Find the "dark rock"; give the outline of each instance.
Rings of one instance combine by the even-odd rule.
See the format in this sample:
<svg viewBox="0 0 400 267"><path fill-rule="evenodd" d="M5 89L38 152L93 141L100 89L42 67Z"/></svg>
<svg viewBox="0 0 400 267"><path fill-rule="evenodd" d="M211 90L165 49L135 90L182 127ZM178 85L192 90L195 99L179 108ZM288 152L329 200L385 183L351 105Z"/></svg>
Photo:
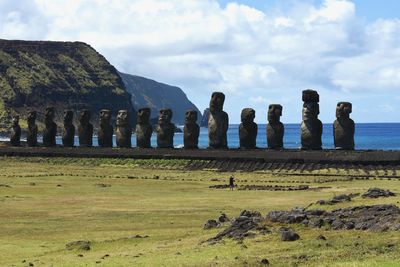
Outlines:
<svg viewBox="0 0 400 267"><path fill-rule="evenodd" d="M258 127L256 123L254 122L255 116L255 110L251 108L244 108L241 113L241 123L239 127L240 148L248 149L252 149L256 148L256 139L258 131Z"/></svg>
<svg viewBox="0 0 400 267"><path fill-rule="evenodd" d="M348 102L338 102L336 109L336 115L337 119L335 120L333 125L334 133L334 144L336 149L349 150L354 150L354 142L355 124L353 120L349 117L352 110L352 104Z"/></svg>
<svg viewBox="0 0 400 267"><path fill-rule="evenodd" d="M320 227L324 225L336 230L341 229L348 229L380 231L385 231L390 230L395 231L399 230L400 209L394 205L374 205L372 206L358 206L341 209L336 209L329 212L316 212L313 210L308 211L297 209L290 211L272 211L267 215L266 219L273 222L278 222L287 224L292 223L304 224L310 227Z"/></svg>
<svg viewBox="0 0 400 267"><path fill-rule="evenodd" d="M107 109L101 109L100 112L99 117L100 117L98 133L97 135L98 137L98 143L100 147L112 147L113 145L113 132L114 134L113 128L111 124L111 111Z"/></svg>
<svg viewBox="0 0 400 267"><path fill-rule="evenodd" d="M312 90L304 90L302 99L304 101L302 113L303 120L301 124L301 139L302 149L307 150L322 150L322 122L318 119L319 109L319 96L317 92Z"/></svg>
<svg viewBox="0 0 400 267"><path fill-rule="evenodd" d="M184 138L184 148L189 149L197 149L198 147L198 140L200 132L200 128L198 124L196 123L197 119L197 112L193 110L187 110L185 114Z"/></svg>
<svg viewBox="0 0 400 267"><path fill-rule="evenodd" d="M62 140L63 146L68 147L73 147L74 145L75 130L75 126L73 124L73 120L74 112L71 110L65 110L64 112L63 121L64 127L62 136Z"/></svg>
<svg viewBox="0 0 400 267"><path fill-rule="evenodd" d="M369 188L367 192L362 195L363 198L373 198L386 197L395 196L396 194L388 190L386 190L378 188Z"/></svg>
<svg viewBox="0 0 400 267"><path fill-rule="evenodd" d="M281 234L281 240L284 241L295 241L301 238L300 237L296 232L295 233L292 229L284 228L280 230Z"/></svg>
<svg viewBox="0 0 400 267"><path fill-rule="evenodd" d="M219 224L216 220L210 219L212 220L208 220L204 225L203 229L207 230L210 229L215 228L219 226Z"/></svg>
<svg viewBox="0 0 400 267"><path fill-rule="evenodd" d="M325 241L327 240L325 236L321 235L319 235L316 239L316 240L320 240Z"/></svg>
<svg viewBox="0 0 400 267"><path fill-rule="evenodd" d="M43 145L47 147L51 147L56 145L56 141L57 127L56 123L53 121L55 116L55 112L54 107L47 107L45 111L45 128L43 134Z"/></svg>
<svg viewBox="0 0 400 267"><path fill-rule="evenodd" d="M280 122L280 118L282 115L282 106L278 104L271 104L270 106L269 104L268 115L267 136L267 138L268 148L273 149L282 149L283 147L284 125Z"/></svg>
<svg viewBox="0 0 400 267"><path fill-rule="evenodd" d="M84 147L92 147L93 131L93 126L90 122L91 116L90 110L86 109L84 109L80 111L80 115L79 119L80 125L79 123L78 130L79 146Z"/></svg>
<svg viewBox="0 0 400 267"><path fill-rule="evenodd" d="M28 127L27 130L27 145L30 147L35 147L38 145L37 138L38 132L38 128L36 124L37 112L32 110L30 110L28 111L27 122Z"/></svg>
<svg viewBox="0 0 400 267"><path fill-rule="evenodd" d="M266 227L259 224L262 219L261 213L254 211L249 211L245 210L241 212L239 217L233 219L229 227L219 233L214 237L207 240L210 243L214 243L220 241L225 237L230 238L237 240L241 240L246 237L250 237L254 236L254 233L250 233L250 231L257 231L262 234L265 234L270 232Z"/></svg>
<svg viewBox="0 0 400 267"><path fill-rule="evenodd" d="M320 200L316 202L316 204L323 205L332 205L343 202L347 202L351 201L353 197L360 195L358 194L350 194L348 195L344 194L340 194L342 195L335 196L330 200Z"/></svg>
<svg viewBox="0 0 400 267"><path fill-rule="evenodd" d="M161 109L159 112L159 116L158 123L156 128L157 136L157 147L160 148L173 148L173 139L175 130L175 126L171 121L173 114L171 109Z"/></svg>
<svg viewBox="0 0 400 267"><path fill-rule="evenodd" d="M140 108L137 113L137 123L135 131L136 135L137 143L137 147L142 148L151 148L151 137L153 130L152 126L150 122L151 110L150 108Z"/></svg>
<svg viewBox="0 0 400 267"><path fill-rule="evenodd" d="M218 221L221 223L228 222L229 220L229 219L225 213L223 213L219 216Z"/></svg>
<svg viewBox="0 0 400 267"><path fill-rule="evenodd" d="M66 249L71 250L75 249L84 250L90 250L91 248L91 243L90 241L86 241L81 240L77 241L73 241L66 244Z"/></svg>
<svg viewBox="0 0 400 267"><path fill-rule="evenodd" d="M211 97L210 104L210 112L208 124L209 148L218 149L228 149L227 136L227 132L229 124L229 119L227 113L223 111L223 106L225 99L225 95L220 92L214 92Z"/></svg>
<svg viewBox="0 0 400 267"><path fill-rule="evenodd" d="M130 118L129 111L125 109L118 111L117 118L116 137L116 141L117 147L124 148L130 148L131 146L131 142L132 128L130 124Z"/></svg>
<svg viewBox="0 0 400 267"><path fill-rule="evenodd" d="M268 213L266 218L269 220L273 222L278 222L290 224L295 223L300 223L304 220L307 219L307 215L303 212L287 211L272 211Z"/></svg>
<svg viewBox="0 0 400 267"><path fill-rule="evenodd" d="M20 146L21 142L20 143L21 133L21 128L19 124L19 117L18 115L14 115L12 119L12 125L10 137L10 142L12 146Z"/></svg>
<svg viewBox="0 0 400 267"><path fill-rule="evenodd" d="M269 260L264 258L265 259L262 259L260 263L263 265L269 265Z"/></svg>

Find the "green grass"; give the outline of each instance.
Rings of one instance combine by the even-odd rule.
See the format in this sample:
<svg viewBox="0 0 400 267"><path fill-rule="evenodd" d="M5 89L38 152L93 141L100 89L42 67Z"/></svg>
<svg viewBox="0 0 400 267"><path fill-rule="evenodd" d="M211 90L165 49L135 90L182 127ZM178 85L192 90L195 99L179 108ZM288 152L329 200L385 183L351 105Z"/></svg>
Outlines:
<svg viewBox="0 0 400 267"><path fill-rule="evenodd" d="M294 242L281 242L277 231L281 225L267 224L273 233L246 239L242 243L226 239L214 246L201 242L213 236L222 229L203 230L202 226L207 219L217 218L222 211L230 217L236 216L244 209L261 211L263 215L272 210L287 209L297 206L305 206L320 199L328 199L339 193L361 193L372 187L386 188L400 195L400 181L396 179L338 181L320 183L330 177L298 176L280 176L269 173L235 173L236 180L241 184L273 184L288 185L302 183L315 187L322 186L330 187L317 191L236 191L208 189L209 185L225 183L231 174L211 171L168 170L169 166L183 166L188 162L180 160L146 160L92 159L0 158L0 184L8 187L0 186L0 266L27 266L30 262L37 266L245 266L257 266L262 258L267 258L273 266L399 266L400 256L400 240L398 231L381 233L357 231L339 231L292 226L301 235L301 240ZM333 208L364 204L393 203L398 205L400 196L370 200L358 197L352 202L329 207ZM91 251L69 250L65 248L66 242L89 239L92 243ZM321 234L327 237L327 241L318 241L314 238ZM146 238L125 238L137 234L150 237ZM106 184L110 187L102 187L98 184Z"/></svg>

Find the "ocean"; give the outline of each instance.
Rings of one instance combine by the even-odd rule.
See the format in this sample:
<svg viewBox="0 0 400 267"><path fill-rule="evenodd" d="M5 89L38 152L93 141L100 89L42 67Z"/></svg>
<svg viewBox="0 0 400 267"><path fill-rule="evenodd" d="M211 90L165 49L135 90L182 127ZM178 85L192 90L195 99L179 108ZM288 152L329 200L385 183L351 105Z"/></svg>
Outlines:
<svg viewBox="0 0 400 267"><path fill-rule="evenodd" d="M355 148L361 150L367 150L371 149L376 150L400 150L400 123L356 123L355 140ZM300 124L285 124L284 147L294 149L300 148ZM333 149L333 124L323 124L323 132L322 141L324 149ZM228 135L228 144L229 148L237 148L239 145L239 141L238 124L233 124L229 126ZM266 133L266 124L263 125L259 125L257 140L257 147L262 148L267 148ZM206 148L208 145L208 133L207 128L201 128L200 132L199 143L199 148ZM174 145L177 149L183 147L183 133L175 133L174 140ZM151 140L153 147L156 147L156 136L154 133ZM132 146L136 147L136 136L132 134ZM93 145L97 147L97 138L93 137ZM57 137L57 143L61 145L61 137ZM78 139L75 137L75 144L78 145ZM7 140L9 139L4 137L0 140ZM39 136L39 142L41 142L41 138Z"/></svg>

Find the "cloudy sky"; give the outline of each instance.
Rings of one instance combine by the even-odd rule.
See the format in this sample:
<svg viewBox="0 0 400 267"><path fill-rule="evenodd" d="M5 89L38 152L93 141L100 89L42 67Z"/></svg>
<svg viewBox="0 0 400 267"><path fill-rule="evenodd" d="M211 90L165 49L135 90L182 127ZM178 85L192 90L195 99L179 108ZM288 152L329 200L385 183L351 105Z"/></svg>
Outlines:
<svg viewBox="0 0 400 267"><path fill-rule="evenodd" d="M241 108L252 107L256 110L256 120L265 124L267 106L271 103L279 103L284 106L282 122L301 122L301 90L309 88L317 89L320 94L321 118L322 122L332 122L335 118L335 106L338 101L349 101L353 103L353 117L356 122L400 122L400 20L399 16L400 0L258 0L183 0L18 0L0 0L0 38L9 39L80 41L86 42L99 51L120 71L150 78L181 87L192 101L202 110L207 107L211 91L223 91L226 95L225 110L229 113L231 122L239 122Z"/></svg>

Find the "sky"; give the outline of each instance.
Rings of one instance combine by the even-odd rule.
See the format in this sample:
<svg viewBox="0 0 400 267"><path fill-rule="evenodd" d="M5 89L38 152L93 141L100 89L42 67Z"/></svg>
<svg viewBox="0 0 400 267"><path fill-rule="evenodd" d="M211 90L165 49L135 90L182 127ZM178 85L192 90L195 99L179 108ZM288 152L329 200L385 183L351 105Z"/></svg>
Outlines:
<svg viewBox="0 0 400 267"><path fill-rule="evenodd" d="M0 38L9 39L75 41L85 41L102 54L120 71L142 76L182 88L189 98L201 110L207 107L212 91L220 91L226 94L224 110L228 112L231 123L239 123L242 108L250 107L256 109L256 122L266 124L268 104L283 104L282 122L297 123L301 121L301 90L312 88L320 93L320 120L329 123L335 121L335 108L338 101L353 102L352 118L357 122L400 122L400 19L396 11L400 10L400 0L266 0L262 1L250 0L81 0L0 0Z"/></svg>

